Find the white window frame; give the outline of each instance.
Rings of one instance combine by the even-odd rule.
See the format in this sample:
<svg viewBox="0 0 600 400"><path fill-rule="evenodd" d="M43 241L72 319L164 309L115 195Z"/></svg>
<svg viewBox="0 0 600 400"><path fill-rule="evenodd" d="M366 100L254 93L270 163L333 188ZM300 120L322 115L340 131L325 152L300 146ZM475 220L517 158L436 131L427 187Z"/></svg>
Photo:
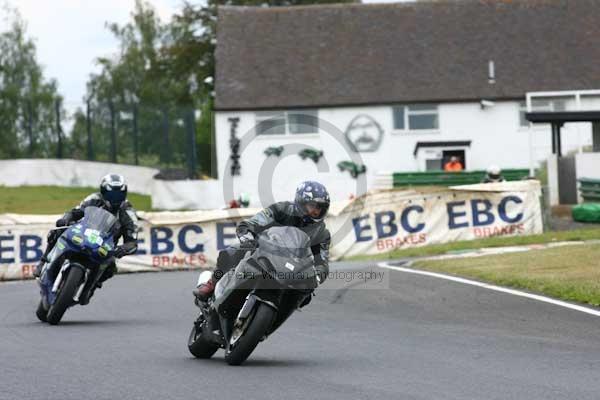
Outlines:
<svg viewBox="0 0 600 400"><path fill-rule="evenodd" d="M400 104L392 107L392 124L394 133L435 133L439 132L440 128L439 108L439 104L435 103L422 103L420 104ZM410 127L410 116L414 116L417 115L435 115L437 119L437 128L427 128L423 129ZM400 107L404 108L404 129L396 128L395 123L394 110ZM411 110L410 106L426 106L424 105L431 106L431 109L425 110Z"/></svg>
<svg viewBox="0 0 600 400"><path fill-rule="evenodd" d="M290 125L289 114L301 114L314 113L318 123L319 109L305 109L303 110L293 110L271 111L265 111L255 112L255 121L256 127L263 121L267 121L274 118L278 119L282 116L285 121L283 133L268 134L260 133L257 128L256 128L256 137L267 138L290 137L315 136L319 136L319 126L312 126L315 130L314 132L298 133L292 133L290 130Z"/></svg>

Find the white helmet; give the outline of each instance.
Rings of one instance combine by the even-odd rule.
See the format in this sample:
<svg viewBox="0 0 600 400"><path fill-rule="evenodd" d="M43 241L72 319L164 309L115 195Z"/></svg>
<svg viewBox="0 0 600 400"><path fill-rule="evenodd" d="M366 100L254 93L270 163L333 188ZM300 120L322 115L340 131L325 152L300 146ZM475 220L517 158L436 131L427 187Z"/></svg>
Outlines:
<svg viewBox="0 0 600 400"><path fill-rule="evenodd" d="M502 171L499 166L495 165L490 165L487 170L488 175L493 176L501 176L499 175L503 172Z"/></svg>

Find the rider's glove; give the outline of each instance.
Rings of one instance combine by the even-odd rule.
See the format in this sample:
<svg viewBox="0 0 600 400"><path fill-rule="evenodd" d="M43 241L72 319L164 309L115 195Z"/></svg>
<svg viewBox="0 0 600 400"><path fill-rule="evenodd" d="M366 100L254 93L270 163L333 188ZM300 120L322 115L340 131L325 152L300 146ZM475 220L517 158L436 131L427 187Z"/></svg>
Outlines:
<svg viewBox="0 0 600 400"><path fill-rule="evenodd" d="M116 247L113 254L115 258L120 258L127 255L133 254L136 252L137 248L137 243L135 242L127 242L122 245Z"/></svg>
<svg viewBox="0 0 600 400"><path fill-rule="evenodd" d="M328 270L327 266L320 264L322 265L316 265L315 267L315 271L316 275L319 285L324 283L327 278Z"/></svg>
<svg viewBox="0 0 600 400"><path fill-rule="evenodd" d="M247 232L239 236L238 236L240 243L242 247L255 247L256 243L256 241L255 237L253 233L249 231L247 231Z"/></svg>
<svg viewBox="0 0 600 400"><path fill-rule="evenodd" d="M62 217L56 221L56 227L63 227L68 225L70 221L69 220L68 218Z"/></svg>
<svg viewBox="0 0 600 400"><path fill-rule="evenodd" d="M117 246L115 249L113 254L115 258L121 258L126 255L127 255L127 251L121 246Z"/></svg>

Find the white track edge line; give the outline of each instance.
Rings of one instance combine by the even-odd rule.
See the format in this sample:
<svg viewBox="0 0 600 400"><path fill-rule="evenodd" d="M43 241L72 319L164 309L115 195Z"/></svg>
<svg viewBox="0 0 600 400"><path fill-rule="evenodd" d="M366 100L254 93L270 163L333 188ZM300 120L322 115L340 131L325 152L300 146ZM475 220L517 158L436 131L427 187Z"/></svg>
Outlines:
<svg viewBox="0 0 600 400"><path fill-rule="evenodd" d="M408 273L433 277L443 279L474 286L527 298L582 312L588 314L600 317L600 311L566 302L543 296L489 284L452 276L443 274L394 266L385 262L381 262L377 264L379 267Z"/></svg>

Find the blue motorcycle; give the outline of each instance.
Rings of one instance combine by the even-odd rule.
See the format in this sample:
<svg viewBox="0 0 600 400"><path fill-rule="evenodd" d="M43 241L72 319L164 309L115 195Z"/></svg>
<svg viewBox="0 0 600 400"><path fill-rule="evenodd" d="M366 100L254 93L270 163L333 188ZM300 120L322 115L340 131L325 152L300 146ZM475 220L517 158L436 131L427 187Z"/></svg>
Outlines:
<svg viewBox="0 0 600 400"><path fill-rule="evenodd" d="M43 265L41 274L38 282L40 287L41 297L36 313L37 317L42 321L55 325L59 323L67 309L76 304L84 305L88 304L98 284L99 280L106 269L114 260L113 256L115 247L114 238L118 228L118 221L116 217L106 210L96 207L87 207L84 211L84 217L77 223L67 227L56 228L64 231L58 239L53 249L48 256L48 261Z"/></svg>

